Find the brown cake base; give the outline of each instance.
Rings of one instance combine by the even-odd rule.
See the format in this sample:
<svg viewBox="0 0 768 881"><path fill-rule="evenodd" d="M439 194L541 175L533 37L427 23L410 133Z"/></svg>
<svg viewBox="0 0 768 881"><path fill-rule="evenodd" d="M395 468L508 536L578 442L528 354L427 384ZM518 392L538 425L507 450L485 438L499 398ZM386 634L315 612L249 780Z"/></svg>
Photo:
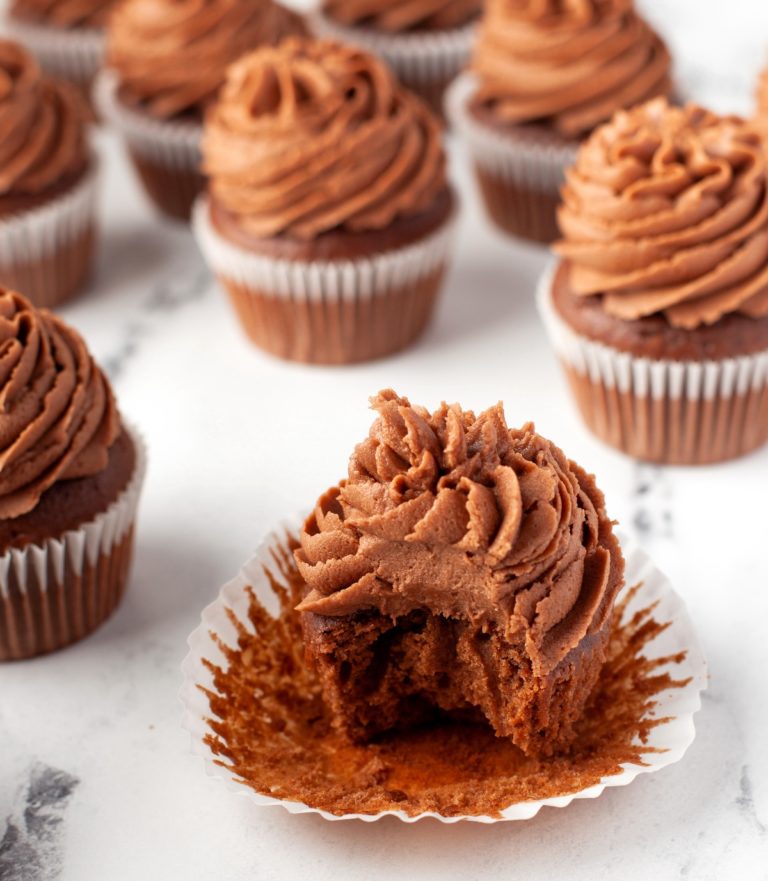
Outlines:
<svg viewBox="0 0 768 881"><path fill-rule="evenodd" d="M145 190L153 203L165 216L187 223L190 218L194 202L205 186L205 177L197 170L185 170L174 168L155 162L135 150L131 149L129 153L133 164L144 186Z"/></svg>
<svg viewBox="0 0 768 881"><path fill-rule="evenodd" d="M556 212L560 199L558 190L548 191L527 188L504 176L495 174L476 164L475 172L486 208L491 219L500 230L509 235L544 244L550 244L559 237Z"/></svg>

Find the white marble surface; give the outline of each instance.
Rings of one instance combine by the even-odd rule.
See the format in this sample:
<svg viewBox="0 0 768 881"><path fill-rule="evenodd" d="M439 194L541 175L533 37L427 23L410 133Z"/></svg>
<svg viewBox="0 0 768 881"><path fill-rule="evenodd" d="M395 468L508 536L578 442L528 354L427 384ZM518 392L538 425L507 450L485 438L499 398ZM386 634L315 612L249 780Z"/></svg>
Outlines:
<svg viewBox="0 0 768 881"><path fill-rule="evenodd" d="M97 141L105 156L104 231L99 269L88 296L64 311L111 372L123 410L144 430L151 453L131 589L118 613L94 636L56 656L0 667L0 878L4 881L130 881L214 879L449 879L755 879L768 877L768 770L766 497L768 449L734 464L695 470L639 466L592 440L579 423L534 312L531 290L547 256L542 249L511 245L492 232L480 210L459 149L453 156L466 199L456 264L435 324L419 346L402 356L352 369L309 369L271 361L246 343L220 293L210 281L188 233L154 218L109 133ZM366 396L388 384L429 406L445 397L479 409L502 398L512 424L530 419L600 478L612 512L666 570L689 605L710 661L711 686L697 720L698 736L684 762L561 812L551 808L524 824L442 826L431 820L407 827L397 822L330 824L315 816L292 817L278 809L255 809L204 776L179 727L179 663L201 610L278 519L304 506L344 472L346 456L369 425ZM645 4L678 52L683 85L721 109L748 110L752 78L768 45L768 12L758 0L709 0L660 0Z"/></svg>

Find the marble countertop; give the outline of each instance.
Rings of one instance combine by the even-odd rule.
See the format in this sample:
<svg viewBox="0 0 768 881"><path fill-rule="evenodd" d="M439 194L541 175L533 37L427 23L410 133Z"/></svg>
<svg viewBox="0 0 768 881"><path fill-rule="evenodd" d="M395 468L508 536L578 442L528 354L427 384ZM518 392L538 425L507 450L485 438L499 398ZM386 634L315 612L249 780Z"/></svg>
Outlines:
<svg viewBox="0 0 768 881"><path fill-rule="evenodd" d="M119 612L91 638L55 656L0 667L0 878L4 881L102 881L295 878L332 879L568 879L768 878L768 702L766 696L768 593L765 496L768 483L768 449L736 463L696 470L666 469L632 463L590 437L579 422L534 311L532 288L547 259L545 250L502 241L483 217L460 148L451 152L465 204L455 267L433 328L415 349L392 359L349 369L313 369L276 362L250 347L205 269L188 232L152 216L112 135L97 136L105 167L101 261L88 295L65 310L111 375L123 410L145 433L151 452L131 588ZM388 385L431 407L445 397L479 409L503 398L511 424L531 420L599 478L612 512L664 569L688 604L710 662L711 684L697 719L698 736L682 763L563 810L545 809L531 822L481 827L473 824L329 823L316 816L291 816L280 809L259 809L205 777L180 727L179 664L202 609L279 519L304 507L344 472L347 454L371 422L366 397ZM684 91L721 109L748 110L754 75L768 46L768 10L754 0L730 0L727 17L715 0L659 0L644 4L677 52Z"/></svg>

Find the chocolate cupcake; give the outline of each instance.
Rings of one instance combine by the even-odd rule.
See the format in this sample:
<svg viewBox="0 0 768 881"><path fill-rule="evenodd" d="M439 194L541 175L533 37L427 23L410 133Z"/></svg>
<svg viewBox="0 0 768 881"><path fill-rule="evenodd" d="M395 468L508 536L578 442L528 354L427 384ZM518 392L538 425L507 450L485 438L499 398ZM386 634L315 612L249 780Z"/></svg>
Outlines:
<svg viewBox="0 0 768 881"><path fill-rule="evenodd" d="M316 668L337 727L355 741L366 741L390 729L424 724L444 716L485 719L499 737L509 738L527 754L546 754L567 745L603 664L614 600L623 582L624 561L595 481L529 424L518 430L508 428L500 404L480 415L444 404L432 414L387 390L371 400L380 416L350 459L348 478L322 495L304 527L295 559L307 586L300 608L307 655Z"/></svg>
<svg viewBox="0 0 768 881"><path fill-rule="evenodd" d="M96 161L89 149L83 103L69 84L55 82L43 76L35 59L16 43L0 41L0 284L25 290L35 305L51 307L71 298L82 289L92 263L96 224Z"/></svg>
<svg viewBox="0 0 768 881"><path fill-rule="evenodd" d="M554 246L562 261L542 284L539 297L542 313L587 425L604 441L638 458L661 463L700 464L736 458L768 440L768 173L759 135L740 118L718 116L693 105L675 109L660 99L619 114L585 143L567 177L559 218L564 238Z"/></svg>
<svg viewBox="0 0 768 881"><path fill-rule="evenodd" d="M26 658L59 649L91 632L111 614L123 594L131 561L134 519L144 470L143 442L121 420L109 383L74 330L50 312L36 309L23 296L4 290L0 294L0 382L3 405L0 421L3 449L0 458L0 661Z"/></svg>
<svg viewBox="0 0 768 881"><path fill-rule="evenodd" d="M482 7L483 0L371 0L325 0L312 19L317 34L361 46L386 60L400 81L427 101L437 114L442 115L444 93L447 86L466 65L469 60L476 22Z"/></svg>
<svg viewBox="0 0 768 881"><path fill-rule="evenodd" d="M496 225L508 234L547 243L558 237L555 212L565 167L571 163L581 140L600 124L608 121L615 111L670 92L670 58L664 43L635 11L631 0L588 0L582 3L487 0L469 72L456 81L448 98L448 113L470 150L488 212Z"/></svg>
<svg viewBox="0 0 768 881"><path fill-rule="evenodd" d="M188 221L194 200L205 182L200 172L200 143L203 113L222 85L228 64L260 44L274 44L287 35L305 32L301 17L270 0L210 0L204 4L194 0L123 0L113 13L108 30L107 69L100 75L96 85L96 100L102 116L120 130L149 197L165 215Z"/></svg>
<svg viewBox="0 0 768 881"><path fill-rule="evenodd" d="M261 48L232 66L220 97L207 116L203 146L205 171L209 176L208 194L196 204L194 226L202 252L231 298L245 331L258 346L280 357L312 363L339 364L381 357L404 347L421 334L430 319L448 261L455 201L446 179L440 123L423 102L397 83L384 63L356 48L330 42L289 39L276 48Z"/></svg>

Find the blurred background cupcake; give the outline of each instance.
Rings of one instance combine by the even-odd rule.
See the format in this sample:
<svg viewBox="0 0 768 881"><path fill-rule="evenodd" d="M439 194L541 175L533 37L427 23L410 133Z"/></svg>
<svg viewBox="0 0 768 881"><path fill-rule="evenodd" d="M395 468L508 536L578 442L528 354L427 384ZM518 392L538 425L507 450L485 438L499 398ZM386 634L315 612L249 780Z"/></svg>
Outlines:
<svg viewBox="0 0 768 881"><path fill-rule="evenodd" d="M572 161L581 140L615 111L670 92L670 58L664 43L635 11L632 0L591 0L565 4L552 0L487 0L472 58L471 72L462 75L452 86L447 105L449 117L466 142L475 165L487 210L498 227L509 234L547 243L558 236L555 214L564 169Z"/></svg>
<svg viewBox="0 0 768 881"><path fill-rule="evenodd" d="M208 195L196 204L194 224L199 244L211 268L228 291L246 332L257 345L281 357L313 363L346 363L379 357L402 348L418 337L431 317L449 258L453 229L454 197L447 181L440 122L424 103L397 82L384 62L352 46L293 38L276 47L258 50L231 67L220 97L207 116L203 145L205 173L209 176Z"/></svg>
<svg viewBox="0 0 768 881"><path fill-rule="evenodd" d="M177 219L188 220L193 201L202 188L204 180L199 170L203 112L222 85L227 65L259 44L274 44L287 35L305 32L301 17L269 0L122 0L113 13L108 30L107 69L97 78L96 98L101 114L120 131L149 196L162 212Z"/></svg>
<svg viewBox="0 0 768 881"><path fill-rule="evenodd" d="M447 86L466 65L469 59L476 23L482 7L482 0L324 0L312 19L314 28L319 35L357 44L386 60L402 83L425 99L438 114L442 115L444 93Z"/></svg>
<svg viewBox="0 0 768 881"><path fill-rule="evenodd" d="M4 440L0 463L0 661L23 659L58 649L87 635L106 619L119 603L126 585L132 554L134 520L144 472L145 456L141 439L121 420L108 380L92 359L78 332L46 310L37 310L21 295L3 289L0 293L0 348L2 352L0 434Z"/></svg>
<svg viewBox="0 0 768 881"><path fill-rule="evenodd" d="M97 163L89 148L84 104L73 87L66 83L58 83L43 75L36 60L21 45L0 39L0 284L24 290L36 305L51 307L71 298L83 288L92 263L96 230Z"/></svg>
<svg viewBox="0 0 768 881"><path fill-rule="evenodd" d="M599 128L581 148L574 167L568 171L559 218L564 238L554 246L562 260L540 288L540 305L554 348L558 353L586 424L608 444L639 458L662 463L699 464L731 459L762 445L768 438L768 173L759 135L741 119L718 116L693 105L677 109L658 99L616 115L611 123Z"/></svg>

